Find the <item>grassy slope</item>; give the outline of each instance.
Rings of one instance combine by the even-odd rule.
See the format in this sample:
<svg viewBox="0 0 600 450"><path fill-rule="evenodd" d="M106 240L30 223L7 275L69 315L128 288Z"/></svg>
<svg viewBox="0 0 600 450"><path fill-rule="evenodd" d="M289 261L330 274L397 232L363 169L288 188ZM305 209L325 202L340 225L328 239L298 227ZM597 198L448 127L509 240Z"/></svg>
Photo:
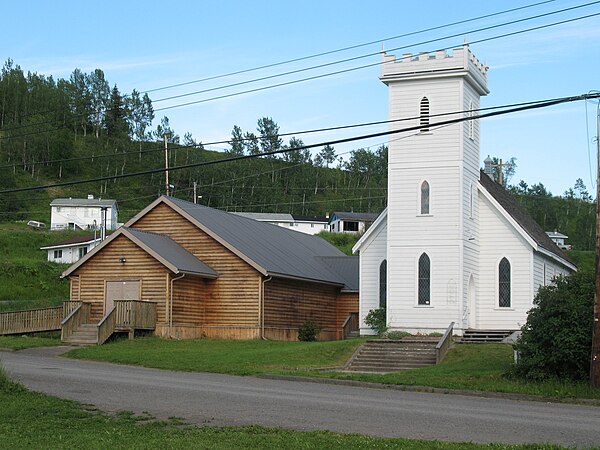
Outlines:
<svg viewBox="0 0 600 450"><path fill-rule="evenodd" d="M149 416L136 416L126 413L110 416L72 401L62 400L39 393L29 392L19 385L8 380L0 369L0 432L3 448L32 448L41 449L84 448L88 449L191 448L228 449L234 448L321 449L345 449L349 448L374 449L387 448L410 449L548 449L562 448L557 446L537 445L518 446L494 444L486 445L466 443L445 443L437 441L421 441L402 439L390 439L356 435L346 435L328 432L301 432L255 426L239 427L201 427L185 425L175 418L165 421L158 421Z"/></svg>
<svg viewBox="0 0 600 450"><path fill-rule="evenodd" d="M69 296L67 280L61 280L60 275L67 266L53 263L47 261L47 252L40 250L40 247L64 240L72 236L74 232L61 232L39 231L31 229L22 222L0 224L0 303L0 311L35 308L56 305Z"/></svg>

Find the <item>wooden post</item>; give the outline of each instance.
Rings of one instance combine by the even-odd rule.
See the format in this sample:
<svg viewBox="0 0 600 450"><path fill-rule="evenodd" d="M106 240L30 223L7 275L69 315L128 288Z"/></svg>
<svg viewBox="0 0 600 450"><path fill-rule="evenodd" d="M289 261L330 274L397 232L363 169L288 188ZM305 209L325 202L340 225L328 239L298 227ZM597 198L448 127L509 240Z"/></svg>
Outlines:
<svg viewBox="0 0 600 450"><path fill-rule="evenodd" d="M169 181L168 160L168 150L167 135L166 133L163 135L164 141L165 165L165 192L168 197L169 195Z"/></svg>
<svg viewBox="0 0 600 450"><path fill-rule="evenodd" d="M600 254L600 167L600 110L599 108L597 120L597 132L598 168L597 189L596 202L597 206L596 217L596 252L595 288L594 311L594 317L592 341L592 348L590 370L590 381L592 386L596 388L600 388L600 266L599 262Z"/></svg>

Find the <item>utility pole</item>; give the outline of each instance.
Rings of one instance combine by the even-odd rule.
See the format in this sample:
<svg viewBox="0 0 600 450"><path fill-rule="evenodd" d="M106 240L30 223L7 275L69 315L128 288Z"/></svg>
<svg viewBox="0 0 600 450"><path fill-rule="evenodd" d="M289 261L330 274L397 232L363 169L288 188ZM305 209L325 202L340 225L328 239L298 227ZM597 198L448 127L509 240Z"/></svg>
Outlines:
<svg viewBox="0 0 600 450"><path fill-rule="evenodd" d="M597 111L597 134L596 138L598 155L597 157L598 167L597 190L596 201L597 206L596 217L596 252L595 288L594 309L594 316L592 342L591 362L590 367L590 377L591 385L596 388L600 388L600 265L599 261L600 255L600 104Z"/></svg>
<svg viewBox="0 0 600 450"><path fill-rule="evenodd" d="M508 167L512 166L512 163L508 163L504 164L503 163L502 159L500 159L498 164L494 166L499 168L498 179L498 183L502 186L504 187L504 181L503 168L504 166Z"/></svg>
<svg viewBox="0 0 600 450"><path fill-rule="evenodd" d="M165 164L165 192L168 197L169 195L169 181L168 160L168 147L167 136L166 132L163 136L164 140L164 144Z"/></svg>
<svg viewBox="0 0 600 450"><path fill-rule="evenodd" d="M196 204L197 202L197 183L195 180L193 183L193 203Z"/></svg>

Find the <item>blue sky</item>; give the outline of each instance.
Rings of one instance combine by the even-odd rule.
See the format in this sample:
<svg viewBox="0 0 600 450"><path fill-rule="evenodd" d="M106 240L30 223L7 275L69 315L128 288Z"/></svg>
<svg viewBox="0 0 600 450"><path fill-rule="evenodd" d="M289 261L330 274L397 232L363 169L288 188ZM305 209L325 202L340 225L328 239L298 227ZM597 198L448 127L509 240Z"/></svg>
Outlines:
<svg viewBox="0 0 600 450"><path fill-rule="evenodd" d="M8 2L3 6L4 18L0 33L0 59L10 58L24 69L67 79L76 67L88 72L101 68L112 85L116 83L122 93L150 90L390 37L530 4L537 1L378 1L219 1L105 1L86 6L82 3L68 0L59 2ZM521 29L600 12L600 3L557 15L478 33L471 30L586 3L582 1L558 0L524 10L386 42L385 49L407 47L392 53L418 52L460 46L466 37L474 54L489 66L489 95L482 100L483 107L582 94L600 88L600 16L524 34L480 43L474 41ZM196 139L206 143L228 139L234 125L253 132L258 118L270 115L279 125L282 133L387 119L387 89L379 80L378 66L291 85L157 112L157 121L166 114L178 135L190 131ZM596 103L578 102L551 108L482 120L482 157L518 158L515 182L522 178L530 184L542 182L555 194L560 194L582 177L589 190L595 189L596 157ZM149 93L153 100L238 82L379 51L381 42L360 48L282 66ZM156 109L380 61L378 55L347 63L266 81L153 104ZM386 126L298 136L307 144L384 130ZM338 153L386 142L383 138L335 147ZM456 34L456 37L425 44L418 43Z"/></svg>

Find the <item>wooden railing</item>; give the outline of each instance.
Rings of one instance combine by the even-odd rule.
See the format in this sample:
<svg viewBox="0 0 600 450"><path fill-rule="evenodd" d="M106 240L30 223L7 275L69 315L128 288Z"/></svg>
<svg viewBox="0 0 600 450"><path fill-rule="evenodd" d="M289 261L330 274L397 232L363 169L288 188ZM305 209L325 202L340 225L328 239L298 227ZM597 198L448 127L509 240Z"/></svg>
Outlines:
<svg viewBox="0 0 600 450"><path fill-rule="evenodd" d="M63 308L59 306L58 307L44 308L20 311L13 311L0 313L0 335L4 335L59 330L61 327L61 320L63 316Z"/></svg>
<svg viewBox="0 0 600 450"><path fill-rule="evenodd" d="M358 313L350 313L342 326L343 332L343 339L347 339L351 334L353 332L357 332L359 329L359 317Z"/></svg>
<svg viewBox="0 0 600 450"><path fill-rule="evenodd" d="M81 301L77 301L65 300L67 301L63 301L63 318L65 318L82 303Z"/></svg>
<svg viewBox="0 0 600 450"><path fill-rule="evenodd" d="M443 336L441 337L436 346L436 364L439 364L443 360L447 353L452 343L453 328L455 323L453 321L447 329Z"/></svg>
<svg viewBox="0 0 600 450"><path fill-rule="evenodd" d="M116 315L117 308L113 306L113 308L98 324L98 339L97 344L100 345L104 343L114 332L116 328L116 321L117 313Z"/></svg>
<svg viewBox="0 0 600 450"><path fill-rule="evenodd" d="M90 311L90 304L81 302L72 302L75 303L79 303L79 305L76 305L62 321L61 324L61 339L64 340L68 338L72 335L73 331L77 329L80 325L89 321ZM64 302L67 303L72 303L70 302Z"/></svg>
<svg viewBox="0 0 600 450"><path fill-rule="evenodd" d="M118 328L145 329L154 329L156 325L156 304L152 302L133 300L119 300L115 302L116 326Z"/></svg>

